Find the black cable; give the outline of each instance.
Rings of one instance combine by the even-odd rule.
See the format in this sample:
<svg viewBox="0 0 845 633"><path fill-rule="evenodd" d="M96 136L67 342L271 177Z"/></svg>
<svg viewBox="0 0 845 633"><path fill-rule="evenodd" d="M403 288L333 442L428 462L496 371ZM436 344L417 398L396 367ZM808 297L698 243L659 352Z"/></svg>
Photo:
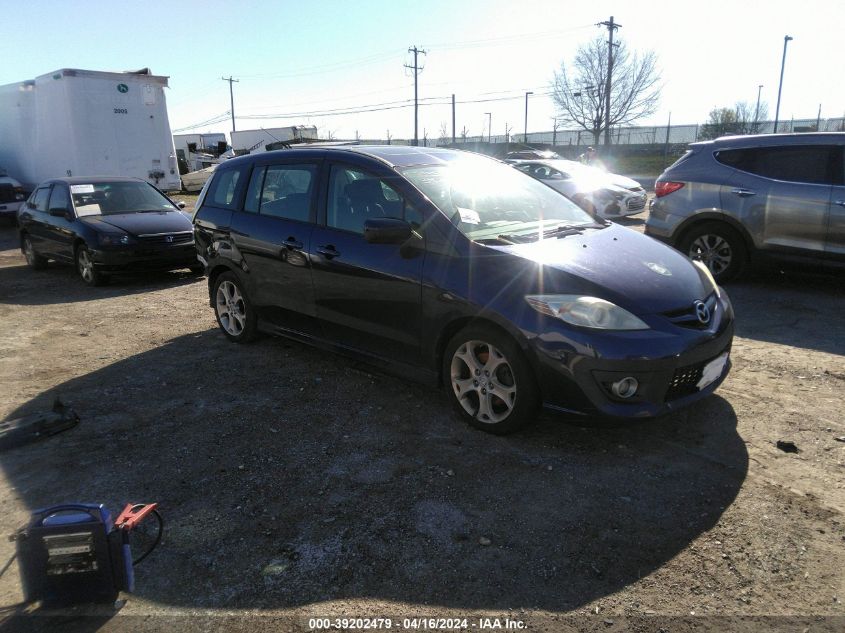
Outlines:
<svg viewBox="0 0 845 633"><path fill-rule="evenodd" d="M137 565L145 559L159 544L163 535L163 527L164 523L161 514L156 509L152 509L152 513L157 519L159 527L158 533L155 540L149 548L139 557L132 561L133 566ZM146 504L138 504L133 506L133 510L136 508L141 507Z"/></svg>

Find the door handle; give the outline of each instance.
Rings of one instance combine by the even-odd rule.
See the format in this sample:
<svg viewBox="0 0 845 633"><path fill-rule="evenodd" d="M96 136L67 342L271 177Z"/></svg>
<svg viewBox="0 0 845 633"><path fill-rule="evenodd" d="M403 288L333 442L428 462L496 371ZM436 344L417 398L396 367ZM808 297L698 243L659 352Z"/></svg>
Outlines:
<svg viewBox="0 0 845 633"><path fill-rule="evenodd" d="M332 245L323 245L316 249L318 253L322 255L327 259L332 259L336 257L340 256L340 252Z"/></svg>
<svg viewBox="0 0 845 633"><path fill-rule="evenodd" d="M288 249L295 250L301 250L303 247L303 243L299 241L292 237L290 237L281 244Z"/></svg>
<svg viewBox="0 0 845 633"><path fill-rule="evenodd" d="M756 195L756 192L752 190L741 188L734 188L731 192L736 195L743 197L747 197L751 196Z"/></svg>
<svg viewBox="0 0 845 633"><path fill-rule="evenodd" d="M835 203L837 205L845 207L845 200L836 200Z"/></svg>

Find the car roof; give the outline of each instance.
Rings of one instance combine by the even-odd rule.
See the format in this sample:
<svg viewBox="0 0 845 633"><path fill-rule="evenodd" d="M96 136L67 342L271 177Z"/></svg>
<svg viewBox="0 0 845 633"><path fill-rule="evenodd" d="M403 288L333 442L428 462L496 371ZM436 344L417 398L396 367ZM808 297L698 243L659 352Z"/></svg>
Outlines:
<svg viewBox="0 0 845 633"><path fill-rule="evenodd" d="M318 144L306 144L304 145L295 145L290 148L246 155L227 160L223 165L235 164L275 157L290 156L292 152L312 158L337 158L345 156L363 156L376 159L394 168L418 165L446 164L455 159L468 155L481 156L472 152L440 148L396 145L350 145L322 146Z"/></svg>
<svg viewBox="0 0 845 633"><path fill-rule="evenodd" d="M71 177L53 178L40 183L39 187L48 184L61 182L69 185L82 184L102 184L124 182L139 182L146 183L146 181L137 178L131 177L103 176L95 176L93 177Z"/></svg>
<svg viewBox="0 0 845 633"><path fill-rule="evenodd" d="M724 136L708 141L702 141L690 144L690 147L698 148L710 146L716 148L727 147L795 145L840 143L845 144L845 132L828 132L826 133L801 133L779 134L737 135Z"/></svg>

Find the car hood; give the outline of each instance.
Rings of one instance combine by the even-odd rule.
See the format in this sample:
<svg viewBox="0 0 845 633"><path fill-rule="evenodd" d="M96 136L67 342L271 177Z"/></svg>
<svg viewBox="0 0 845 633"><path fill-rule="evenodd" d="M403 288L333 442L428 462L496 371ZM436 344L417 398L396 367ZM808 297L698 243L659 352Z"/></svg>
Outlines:
<svg viewBox="0 0 845 633"><path fill-rule="evenodd" d="M602 229L587 229L583 233L527 243L490 247L542 266L546 293L554 293L582 292L587 290L630 310L644 315L677 310L691 306L694 301L703 299L712 292L710 282L690 260L677 251L645 235L615 224ZM573 283L573 277L585 283Z"/></svg>
<svg viewBox="0 0 845 633"><path fill-rule="evenodd" d="M81 221L98 230L106 232L113 232L118 229L134 236L149 234L184 232L192 231L192 225L190 220L182 211L164 211L160 212L128 213L99 216L88 216L81 218Z"/></svg>

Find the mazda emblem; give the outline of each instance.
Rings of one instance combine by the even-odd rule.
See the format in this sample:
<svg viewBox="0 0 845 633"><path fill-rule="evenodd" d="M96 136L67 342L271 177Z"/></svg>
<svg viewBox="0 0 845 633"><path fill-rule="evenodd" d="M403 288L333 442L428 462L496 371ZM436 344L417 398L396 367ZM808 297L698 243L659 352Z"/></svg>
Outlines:
<svg viewBox="0 0 845 633"><path fill-rule="evenodd" d="M709 323L710 317L710 313L709 309L706 304L699 300L694 302L694 309L697 317L699 321L703 324Z"/></svg>

